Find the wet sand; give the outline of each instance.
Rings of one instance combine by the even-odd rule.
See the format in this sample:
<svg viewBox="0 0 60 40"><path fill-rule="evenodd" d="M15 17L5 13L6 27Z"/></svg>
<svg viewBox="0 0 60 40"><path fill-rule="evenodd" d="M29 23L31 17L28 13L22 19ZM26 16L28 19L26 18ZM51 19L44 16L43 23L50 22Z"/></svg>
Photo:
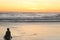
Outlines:
<svg viewBox="0 0 60 40"><path fill-rule="evenodd" d="M51 22L47 22L33 23L27 23L13 22L0 22L0 40L3 40L3 37L6 31L6 28L9 27L11 31L12 37L13 37L12 40L60 40L60 23L58 22L53 22L49 23Z"/></svg>

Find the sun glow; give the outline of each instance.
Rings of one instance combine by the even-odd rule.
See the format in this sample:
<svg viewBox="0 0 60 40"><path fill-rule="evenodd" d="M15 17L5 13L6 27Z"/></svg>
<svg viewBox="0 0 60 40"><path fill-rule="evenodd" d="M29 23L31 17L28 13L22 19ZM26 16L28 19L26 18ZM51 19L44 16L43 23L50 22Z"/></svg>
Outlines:
<svg viewBox="0 0 60 40"><path fill-rule="evenodd" d="M0 11L17 11L21 12L19 11L26 12L56 12L54 11L59 12L60 12L60 0L0 0Z"/></svg>

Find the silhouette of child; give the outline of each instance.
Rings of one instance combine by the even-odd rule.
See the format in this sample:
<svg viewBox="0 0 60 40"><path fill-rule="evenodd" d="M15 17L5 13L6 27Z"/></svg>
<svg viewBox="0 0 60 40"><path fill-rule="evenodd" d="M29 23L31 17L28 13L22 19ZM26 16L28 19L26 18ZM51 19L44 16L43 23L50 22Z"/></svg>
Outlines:
<svg viewBox="0 0 60 40"><path fill-rule="evenodd" d="M11 37L11 33L9 29L8 27L5 35L4 38L6 40L11 40L12 36Z"/></svg>

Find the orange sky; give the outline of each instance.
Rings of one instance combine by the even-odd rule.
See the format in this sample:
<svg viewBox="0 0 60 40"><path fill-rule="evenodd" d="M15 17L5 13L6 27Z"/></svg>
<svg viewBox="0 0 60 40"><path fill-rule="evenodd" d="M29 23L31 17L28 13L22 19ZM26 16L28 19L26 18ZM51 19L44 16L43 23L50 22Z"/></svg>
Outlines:
<svg viewBox="0 0 60 40"><path fill-rule="evenodd" d="M18 11L16 12L60 12L60 0L0 0L0 11L4 12L2 11L6 12L10 12L10 11L14 12Z"/></svg>

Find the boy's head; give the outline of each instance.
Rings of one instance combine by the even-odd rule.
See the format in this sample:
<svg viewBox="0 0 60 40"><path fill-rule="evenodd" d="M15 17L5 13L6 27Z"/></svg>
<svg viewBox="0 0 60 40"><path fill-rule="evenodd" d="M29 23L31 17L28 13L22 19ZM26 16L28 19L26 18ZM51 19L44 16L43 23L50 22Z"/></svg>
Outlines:
<svg viewBox="0 0 60 40"><path fill-rule="evenodd" d="M9 28L6 29L9 31Z"/></svg>

